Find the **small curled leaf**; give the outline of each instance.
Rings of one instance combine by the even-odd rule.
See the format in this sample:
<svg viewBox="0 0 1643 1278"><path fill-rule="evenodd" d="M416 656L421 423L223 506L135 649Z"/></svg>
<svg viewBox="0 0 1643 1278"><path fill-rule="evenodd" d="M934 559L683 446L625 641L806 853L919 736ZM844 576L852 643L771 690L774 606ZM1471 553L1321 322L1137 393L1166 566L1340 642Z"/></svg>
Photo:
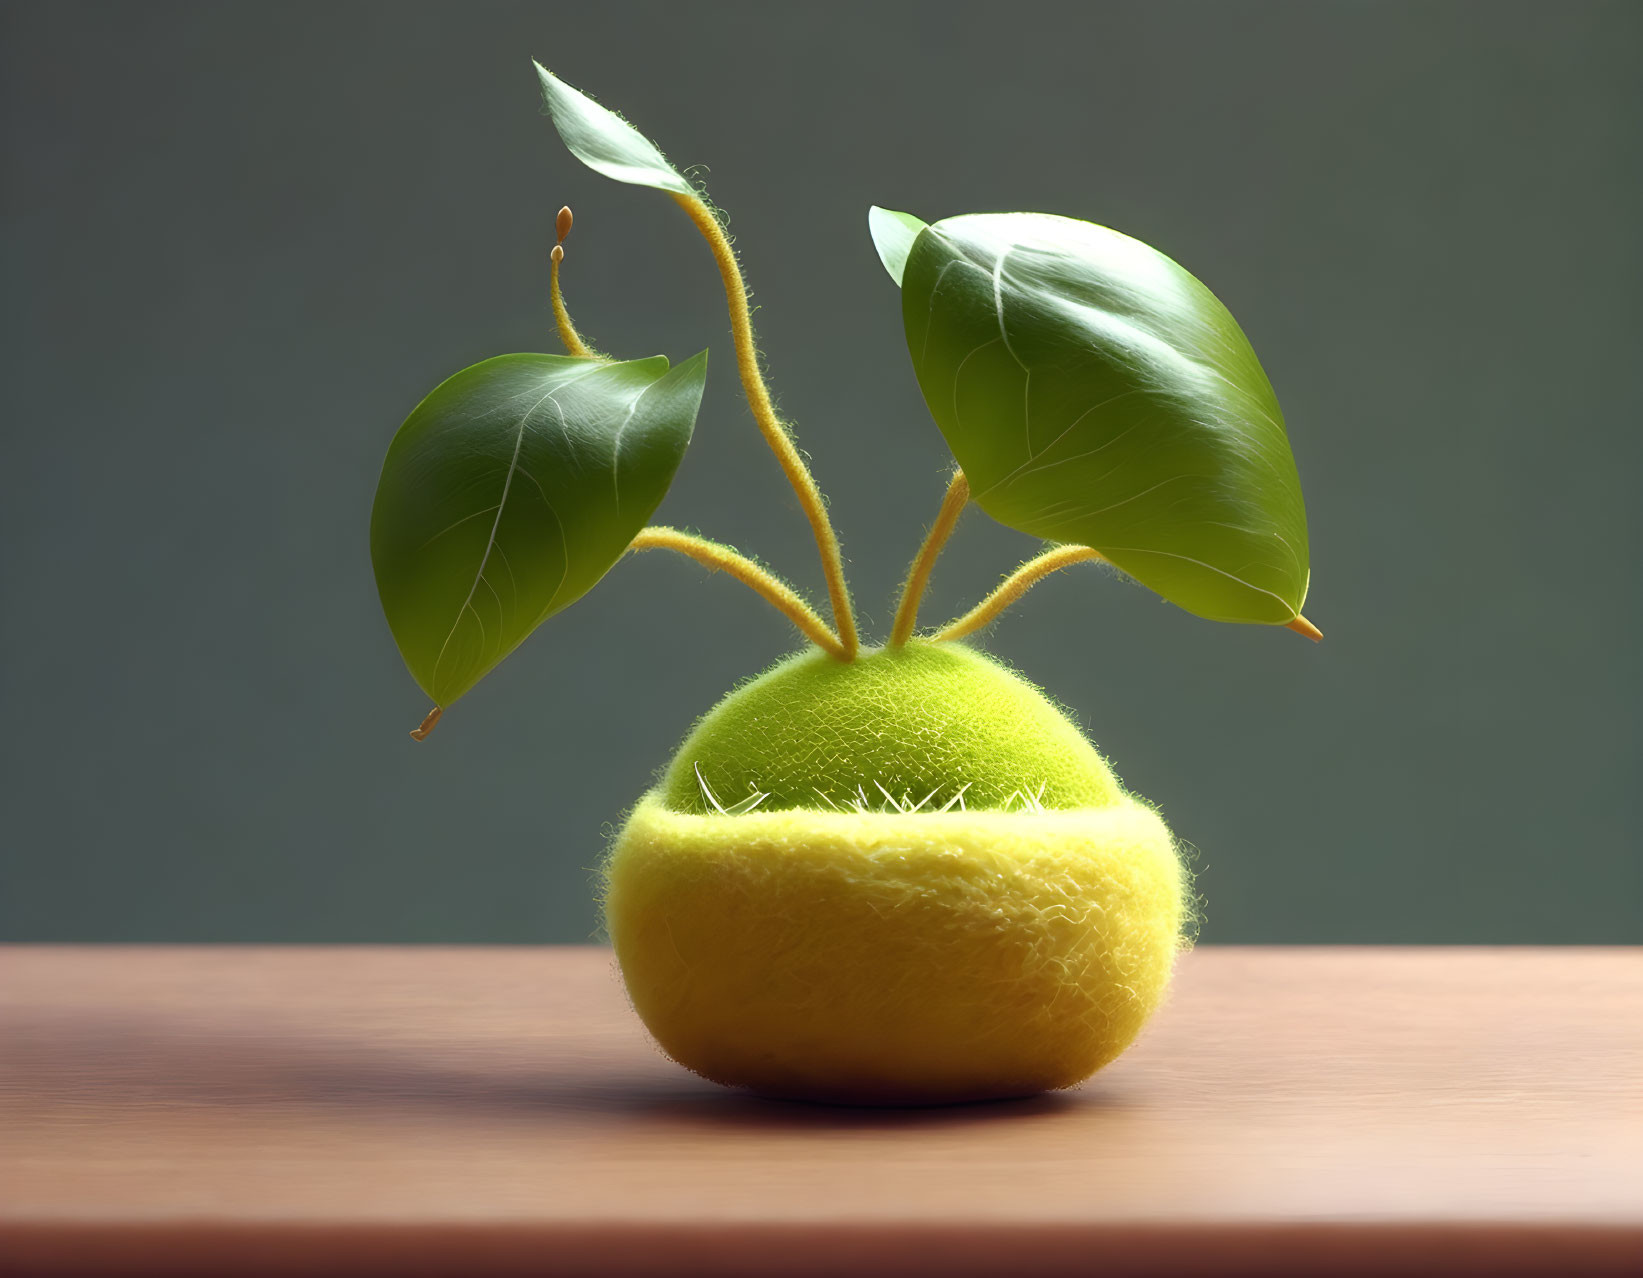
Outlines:
<svg viewBox="0 0 1643 1278"><path fill-rule="evenodd" d="M372 513L371 552L380 599L397 645L413 677L438 706L449 707L550 616L582 597L616 563L665 495L690 440L705 381L706 351L671 369L663 356L618 363L540 354L504 355L462 370L436 388L399 428L385 460Z"/></svg>
<svg viewBox="0 0 1643 1278"><path fill-rule="evenodd" d="M614 180L687 195L695 194L688 182L669 164L656 145L613 112L557 78L539 64L535 64L550 117L566 147L587 166Z"/></svg>
<svg viewBox="0 0 1643 1278"><path fill-rule="evenodd" d="M885 209L878 206L869 206L869 231L881 261L892 279L899 286L902 282L906 260L914 241L927 224L910 214Z"/></svg>
<svg viewBox="0 0 1643 1278"><path fill-rule="evenodd" d="M1244 333L1208 288L1169 258L1137 240L1087 222L1040 214L990 214L947 218L920 232L909 251L902 280L903 323L921 391L982 509L1006 525L1045 539L1088 546L1174 604L1213 620L1286 624L1297 618L1309 583L1307 527L1300 485L1277 398Z"/></svg>

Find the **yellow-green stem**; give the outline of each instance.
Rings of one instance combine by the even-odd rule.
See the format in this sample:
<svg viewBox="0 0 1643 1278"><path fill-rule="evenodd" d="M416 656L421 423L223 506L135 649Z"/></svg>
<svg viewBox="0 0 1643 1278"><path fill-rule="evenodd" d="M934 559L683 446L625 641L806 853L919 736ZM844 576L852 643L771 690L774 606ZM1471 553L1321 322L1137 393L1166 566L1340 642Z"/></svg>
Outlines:
<svg viewBox="0 0 1643 1278"><path fill-rule="evenodd" d="M560 280L560 270L564 257L563 244L573 226L573 211L567 205L559 210L555 220L556 242L550 254L550 297L560 340L570 355L604 360L609 358L588 345L574 326L563 298Z"/></svg>
<svg viewBox="0 0 1643 1278"><path fill-rule="evenodd" d="M562 245L556 244L550 253L550 294L557 329L561 341L570 355L587 358L602 358L598 352L588 346L575 327L570 317L563 298L560 283L560 266L564 257Z"/></svg>
<svg viewBox="0 0 1643 1278"><path fill-rule="evenodd" d="M665 526L650 526L641 530L629 545L632 550L667 549L688 556L712 570L723 571L752 588L787 617L809 639L840 660L851 660L839 638L813 609L787 584L732 548L695 535Z"/></svg>
<svg viewBox="0 0 1643 1278"><path fill-rule="evenodd" d="M724 284L741 382L754 420L793 488L811 527L820 554L843 660L853 660L860 646L839 544L818 487L784 424L778 419L760 369L753 335L746 287L729 240L710 208L697 196L673 193L673 198L689 216L710 247Z"/></svg>
<svg viewBox="0 0 1643 1278"><path fill-rule="evenodd" d="M962 470L955 470L937 516L909 570L893 625L889 646L895 648L905 646L915 630L920 603L929 581L935 562L954 529L969 499L970 489Z"/></svg>
<svg viewBox="0 0 1643 1278"><path fill-rule="evenodd" d="M1067 545L1050 549L1023 564L1006 578L1003 583L967 614L950 623L934 637L939 641L960 639L989 624L1041 579L1058 570L1080 562L1104 559L1098 552L1087 547Z"/></svg>

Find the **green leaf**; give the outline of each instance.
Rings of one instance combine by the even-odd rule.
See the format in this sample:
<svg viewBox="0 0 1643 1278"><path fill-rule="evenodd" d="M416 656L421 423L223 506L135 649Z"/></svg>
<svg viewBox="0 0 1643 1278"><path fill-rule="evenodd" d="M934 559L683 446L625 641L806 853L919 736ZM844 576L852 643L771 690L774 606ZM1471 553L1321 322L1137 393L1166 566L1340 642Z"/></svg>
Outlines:
<svg viewBox="0 0 1643 1278"><path fill-rule="evenodd" d="M666 160L658 148L619 116L567 84L536 63L548 112L563 142L576 157L592 169L614 180L687 195L694 194L693 188Z"/></svg>
<svg viewBox="0 0 1643 1278"><path fill-rule="evenodd" d="M907 257L914 241L927 224L910 214L885 209L878 206L869 206L869 231L881 261L895 283L901 285Z"/></svg>
<svg viewBox="0 0 1643 1278"><path fill-rule="evenodd" d="M441 707L455 702L547 618L584 595L613 566L663 498L690 440L705 381L706 351L671 370L663 357L617 363L539 354L504 355L467 368L442 383L415 409L394 437L383 466L371 519L371 551L380 598L399 650L420 687Z"/></svg>
<svg viewBox="0 0 1643 1278"><path fill-rule="evenodd" d="M1085 222L1041 214L992 214L946 218L919 234L905 262L902 317L923 396L984 510L1000 522L1040 538L1090 546L1137 580L1188 611L1215 620L1284 624L1299 615L1309 578L1306 520L1299 482L1277 399L1249 343L1230 314L1204 285L1165 255L1125 235Z"/></svg>

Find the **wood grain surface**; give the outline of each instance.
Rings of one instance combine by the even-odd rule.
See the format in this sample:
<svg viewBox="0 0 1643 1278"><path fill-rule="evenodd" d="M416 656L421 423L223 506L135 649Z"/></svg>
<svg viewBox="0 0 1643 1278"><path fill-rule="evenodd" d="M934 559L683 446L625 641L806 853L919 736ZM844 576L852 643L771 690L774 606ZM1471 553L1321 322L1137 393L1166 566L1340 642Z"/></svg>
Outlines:
<svg viewBox="0 0 1643 1278"><path fill-rule="evenodd" d="M1643 1271L1643 950L1203 949L1183 959L1173 998L1135 1049L1080 1090L1031 1100L926 1111L857 1111L763 1101L698 1081L657 1054L626 1005L609 953L597 949L175 948L0 948L0 1270L53 1274L373 1274L1590 1273Z"/></svg>

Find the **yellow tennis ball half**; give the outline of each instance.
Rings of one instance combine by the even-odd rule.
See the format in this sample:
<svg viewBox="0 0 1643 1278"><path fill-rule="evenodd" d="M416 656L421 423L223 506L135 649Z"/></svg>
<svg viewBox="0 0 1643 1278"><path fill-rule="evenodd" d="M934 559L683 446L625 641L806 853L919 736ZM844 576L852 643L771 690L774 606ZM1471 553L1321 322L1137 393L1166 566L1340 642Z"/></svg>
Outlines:
<svg viewBox="0 0 1643 1278"><path fill-rule="evenodd" d="M1124 1051L1163 998L1188 914L1188 883L1168 829L1152 808L1129 796L1082 733L1035 688L983 654L959 645L917 642L843 663L819 652L796 655L730 693L689 735L660 784L644 796L616 839L605 867L605 921L636 1011L670 1057L709 1079L775 1096L863 1104L928 1104L1026 1095L1076 1084Z"/></svg>

